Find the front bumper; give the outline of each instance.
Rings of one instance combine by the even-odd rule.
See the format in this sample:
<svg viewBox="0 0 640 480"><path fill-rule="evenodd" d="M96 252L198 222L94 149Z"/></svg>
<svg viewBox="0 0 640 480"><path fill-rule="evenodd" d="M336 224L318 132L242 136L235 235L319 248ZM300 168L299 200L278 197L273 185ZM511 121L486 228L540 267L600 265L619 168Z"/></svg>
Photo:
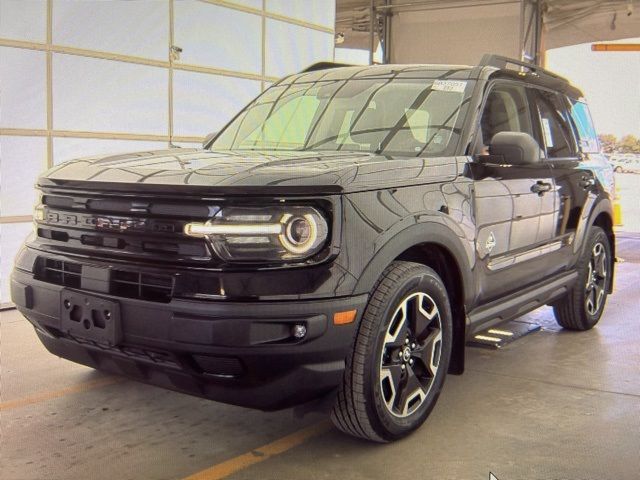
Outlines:
<svg viewBox="0 0 640 480"><path fill-rule="evenodd" d="M127 376L143 382L226 403L267 410L283 408L316 398L334 389L341 381L347 354L352 345L358 324L367 301L367 295L319 300L234 302L173 299L166 304L85 291L86 295L118 303L120 312L118 320L119 340L114 347L84 339L65 330L61 316L61 296L65 292L83 293L83 291L36 280L31 273L15 268L11 280L11 294L17 308L36 328L39 338L50 352L61 357L102 370ZM346 325L333 325L333 313L356 309L356 321ZM291 333L295 324L305 325L307 335L299 341Z"/></svg>

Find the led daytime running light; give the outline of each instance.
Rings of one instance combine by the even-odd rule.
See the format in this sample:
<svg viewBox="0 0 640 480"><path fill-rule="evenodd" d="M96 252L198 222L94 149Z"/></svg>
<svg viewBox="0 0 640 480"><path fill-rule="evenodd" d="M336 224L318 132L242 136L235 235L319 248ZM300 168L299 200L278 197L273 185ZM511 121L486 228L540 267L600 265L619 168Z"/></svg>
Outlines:
<svg viewBox="0 0 640 480"><path fill-rule="evenodd" d="M266 235L281 235L283 227L280 223L274 224L231 224L227 225L221 224L190 223L184 226L184 234L191 236L222 235L251 235L255 236Z"/></svg>

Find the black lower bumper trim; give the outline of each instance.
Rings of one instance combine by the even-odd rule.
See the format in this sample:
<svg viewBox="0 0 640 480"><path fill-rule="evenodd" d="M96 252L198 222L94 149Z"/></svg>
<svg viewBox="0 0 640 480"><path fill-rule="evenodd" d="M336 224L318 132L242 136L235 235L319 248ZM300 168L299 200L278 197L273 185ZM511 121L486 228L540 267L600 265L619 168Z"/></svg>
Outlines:
<svg viewBox="0 0 640 480"><path fill-rule="evenodd" d="M48 350L58 356L105 371L126 376L147 383L227 403L266 410L284 408L319 397L339 385L344 368L344 361L352 345L359 320L367 301L367 295L322 300L281 302L221 302L174 300L166 304L104 295L96 296L109 304L118 303L120 336L116 345L100 341L102 337L82 338L82 330L67 328L62 320L63 296L69 296L69 288L35 280L30 274L15 269L11 281L12 296L17 307L36 328L39 337ZM347 325L333 325L333 313L354 309L358 312L356 321ZM294 337L292 326L305 326L306 334L303 338ZM86 294L91 305L96 294L72 290L76 296Z"/></svg>

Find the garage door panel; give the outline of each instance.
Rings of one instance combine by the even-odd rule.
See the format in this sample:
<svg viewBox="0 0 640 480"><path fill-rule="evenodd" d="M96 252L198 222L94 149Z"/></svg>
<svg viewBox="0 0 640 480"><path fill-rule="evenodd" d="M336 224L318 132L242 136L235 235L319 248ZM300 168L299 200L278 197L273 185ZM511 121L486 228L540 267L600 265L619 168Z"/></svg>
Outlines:
<svg viewBox="0 0 640 480"><path fill-rule="evenodd" d="M11 128L19 128L42 129L46 128L46 57L44 52L5 47L0 47L0 127Z"/></svg>
<svg viewBox="0 0 640 480"><path fill-rule="evenodd" d="M168 73L166 69L113 61L59 54L53 54L53 92L54 98L53 125L55 129L65 130L140 133L166 135L168 130L167 100L168 82Z"/></svg>
<svg viewBox="0 0 640 480"><path fill-rule="evenodd" d="M34 187L37 177L46 167L47 154L46 149L46 138L42 137L12 136L0 136L0 145L3 167L1 172L0 189L1 216L16 216L31 215L36 201L36 195Z"/></svg>
<svg viewBox="0 0 640 480"><path fill-rule="evenodd" d="M178 63L207 66L221 69L260 74L262 67L261 41L262 37L262 21L261 16L210 4L188 0L174 3L174 44L182 49Z"/></svg>
<svg viewBox="0 0 640 480"><path fill-rule="evenodd" d="M169 24L169 10L168 3L154 0L145 0L110 2L70 0L58 1L53 2L52 16L52 32L54 44L161 60L168 60Z"/></svg>
<svg viewBox="0 0 640 480"><path fill-rule="evenodd" d="M311 2L307 1L293 0L266 0L266 11L308 22L333 29L335 21L335 0L315 0Z"/></svg>
<svg viewBox="0 0 640 480"><path fill-rule="evenodd" d="M46 42L46 2L39 0L2 0L0 3L0 37L38 42Z"/></svg>
<svg viewBox="0 0 640 480"><path fill-rule="evenodd" d="M298 72L304 68L318 61L333 61L334 36L332 34L306 28L300 26L271 19L266 19L266 75L280 77Z"/></svg>

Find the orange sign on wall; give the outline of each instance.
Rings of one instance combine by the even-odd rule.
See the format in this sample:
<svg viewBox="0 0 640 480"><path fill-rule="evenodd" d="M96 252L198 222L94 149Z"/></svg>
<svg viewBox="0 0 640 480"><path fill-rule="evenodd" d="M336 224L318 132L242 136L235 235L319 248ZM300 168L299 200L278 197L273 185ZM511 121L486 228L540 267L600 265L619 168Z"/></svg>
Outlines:
<svg viewBox="0 0 640 480"><path fill-rule="evenodd" d="M591 50L601 52L612 51L623 52L640 51L640 44L611 43L600 43L591 45Z"/></svg>

